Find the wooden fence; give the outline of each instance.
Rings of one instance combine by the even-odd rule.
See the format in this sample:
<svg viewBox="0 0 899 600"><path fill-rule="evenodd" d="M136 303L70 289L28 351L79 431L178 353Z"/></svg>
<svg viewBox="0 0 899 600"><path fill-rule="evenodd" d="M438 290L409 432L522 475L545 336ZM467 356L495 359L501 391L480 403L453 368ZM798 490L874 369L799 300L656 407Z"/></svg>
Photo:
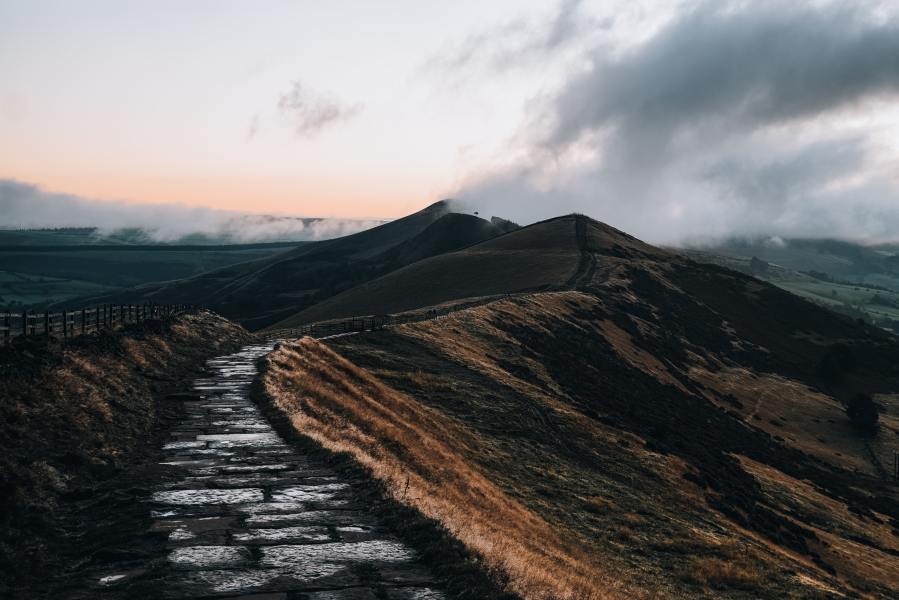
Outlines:
<svg viewBox="0 0 899 600"><path fill-rule="evenodd" d="M383 316L357 317L344 320L308 324L293 328L284 328L262 332L261 336L267 339L290 338L298 338L304 336L319 338L346 333L380 329L397 323L396 318L390 315Z"/></svg>
<svg viewBox="0 0 899 600"><path fill-rule="evenodd" d="M75 310L63 309L57 312L46 311L40 312L25 310L18 312L8 311L0 314L0 342L7 347L15 337L42 337L48 341L56 336L64 342L78 336L103 330L113 330L129 324L142 322L151 319L161 319L196 310L197 306L186 304L165 304L146 303L142 304L105 304L94 307Z"/></svg>
<svg viewBox="0 0 899 600"><path fill-rule="evenodd" d="M282 328L260 332L260 336L267 340L282 339L293 339L305 336L319 338L346 333L377 330L406 323L420 322L430 320L439 319L452 313L498 300L513 297L517 294L501 294L474 300L460 301L456 304L392 315L376 315L313 323L291 328Z"/></svg>

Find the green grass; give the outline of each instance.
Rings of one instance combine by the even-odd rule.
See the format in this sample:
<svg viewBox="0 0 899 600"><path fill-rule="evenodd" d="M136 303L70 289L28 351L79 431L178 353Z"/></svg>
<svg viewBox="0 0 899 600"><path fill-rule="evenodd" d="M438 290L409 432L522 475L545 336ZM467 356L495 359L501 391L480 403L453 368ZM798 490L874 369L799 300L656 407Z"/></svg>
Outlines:
<svg viewBox="0 0 899 600"><path fill-rule="evenodd" d="M62 246L58 249L27 247L13 249L0 247L0 305L45 305L82 296L101 294L143 284L188 278L224 267L271 256L290 249L278 246L247 246L197 248L147 247L122 249L72 246Z"/></svg>
<svg viewBox="0 0 899 600"><path fill-rule="evenodd" d="M858 276L857 283L822 280L777 264L770 264L764 273L753 272L750 265L750 259L742 256L732 256L700 251L686 251L687 255L700 262L708 262L753 275L808 300L854 318L862 318L894 332L899 332L899 290L899 279L885 273ZM888 289L873 289L864 285L875 285ZM794 253L793 258L798 261L797 255L802 253ZM807 267L809 263L799 263Z"/></svg>
<svg viewBox="0 0 899 600"><path fill-rule="evenodd" d="M858 307L868 313L894 319L899 319L899 293L855 286L821 281L811 281L799 279L794 281L781 280L774 283L786 290L806 298L828 305L837 307L847 305Z"/></svg>
<svg viewBox="0 0 899 600"><path fill-rule="evenodd" d="M0 310L4 310L8 307L18 308L31 305L60 302L79 296L102 293L116 288L95 283L72 279L58 278L8 271L0 271Z"/></svg>

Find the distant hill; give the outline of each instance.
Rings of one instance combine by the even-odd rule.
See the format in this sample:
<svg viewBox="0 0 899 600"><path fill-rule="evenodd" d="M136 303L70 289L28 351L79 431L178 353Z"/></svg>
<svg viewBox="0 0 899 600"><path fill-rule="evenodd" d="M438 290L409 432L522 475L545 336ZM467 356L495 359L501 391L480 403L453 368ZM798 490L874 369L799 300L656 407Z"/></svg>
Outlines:
<svg viewBox="0 0 899 600"><path fill-rule="evenodd" d="M271 328L290 327L312 322L357 315L394 313L471 297L571 287L594 276L596 263L593 253L597 252L620 256L647 256L665 252L647 245L613 228L582 216L570 215L537 223L451 253L439 254L397 270L316 304L275 324Z"/></svg>
<svg viewBox="0 0 899 600"><path fill-rule="evenodd" d="M101 296L102 301L132 301L137 298L161 302L186 302L203 304L253 329L264 327L336 294L424 258L470 245L502 234L509 226L501 227L475 216L452 213L447 201L441 201L411 215L359 233L326 241L308 243L277 256L230 266L185 279L138 287L110 296Z"/></svg>
<svg viewBox="0 0 899 600"><path fill-rule="evenodd" d="M697 251L747 260L754 256L759 259L793 271L802 272L822 272L837 280L878 285L899 292L899 248L894 245L865 245L846 241L829 239L790 239L769 238L765 239L735 239L711 245L690 246L689 251Z"/></svg>
<svg viewBox="0 0 899 600"><path fill-rule="evenodd" d="M698 249L684 249L678 250L697 261L716 264L754 276L837 312L867 321L899 334L899 263L892 247L869 247L830 240L794 240L774 245L748 242Z"/></svg>

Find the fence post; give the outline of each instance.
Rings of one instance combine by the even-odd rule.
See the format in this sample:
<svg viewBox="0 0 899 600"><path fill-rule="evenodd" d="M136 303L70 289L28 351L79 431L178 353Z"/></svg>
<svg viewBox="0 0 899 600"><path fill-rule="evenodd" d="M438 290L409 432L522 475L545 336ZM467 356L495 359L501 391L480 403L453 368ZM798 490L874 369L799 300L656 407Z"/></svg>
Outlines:
<svg viewBox="0 0 899 600"><path fill-rule="evenodd" d="M68 340L68 313L66 309L62 309L62 313L63 335L63 343L65 344Z"/></svg>
<svg viewBox="0 0 899 600"><path fill-rule="evenodd" d="M11 337L11 322L11 307L8 306L6 314L4 320L5 329L4 342L4 346L9 345Z"/></svg>
<svg viewBox="0 0 899 600"><path fill-rule="evenodd" d="M46 334L48 343L49 343L49 339L51 331L51 326L50 313L49 309L45 309L44 318L44 333Z"/></svg>

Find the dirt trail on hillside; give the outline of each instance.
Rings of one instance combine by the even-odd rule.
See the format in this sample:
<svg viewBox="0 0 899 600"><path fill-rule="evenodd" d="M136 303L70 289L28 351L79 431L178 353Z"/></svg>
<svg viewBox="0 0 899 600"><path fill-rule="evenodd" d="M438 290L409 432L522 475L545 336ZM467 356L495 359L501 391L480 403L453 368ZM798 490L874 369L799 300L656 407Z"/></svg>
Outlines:
<svg viewBox="0 0 899 600"><path fill-rule="evenodd" d="M580 254L576 270L566 282L565 287L570 289L581 290L585 288L592 282L597 266L597 260L595 254L589 247L589 241L587 233L587 218L579 215L575 217L575 234Z"/></svg>
<svg viewBox="0 0 899 600"><path fill-rule="evenodd" d="M213 376L197 380L190 395L183 395L184 418L169 431L161 465L179 470L180 476L147 483L152 491L144 501L153 521L148 531L135 535L165 537L163 556L146 561L148 568L122 569L113 564L92 573L86 597L129 598L138 589L143 597L180 598L233 598L255 593L272 600L335 600L348 599L427 600L444 599L430 572L418 563L415 552L379 525L377 518L362 505L349 482L317 460L298 453L279 436L249 397L249 387L256 373L255 361L272 349L269 344L248 346L238 353L213 359L208 364Z"/></svg>

